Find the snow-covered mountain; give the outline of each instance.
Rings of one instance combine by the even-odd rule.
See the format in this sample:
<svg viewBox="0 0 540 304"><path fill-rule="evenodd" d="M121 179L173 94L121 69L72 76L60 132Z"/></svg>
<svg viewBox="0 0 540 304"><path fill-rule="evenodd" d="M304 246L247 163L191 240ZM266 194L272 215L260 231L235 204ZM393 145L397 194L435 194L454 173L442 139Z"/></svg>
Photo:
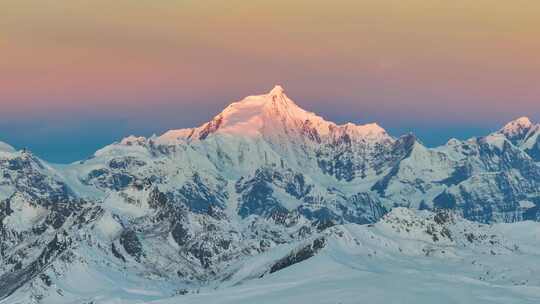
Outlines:
<svg viewBox="0 0 540 304"><path fill-rule="evenodd" d="M509 123L502 128L498 133L503 135L515 145L521 148L535 160L540 162L540 124L534 124L526 117L522 117Z"/></svg>
<svg viewBox="0 0 540 304"><path fill-rule="evenodd" d="M472 279L483 291L477 301L509 289L518 299L537 298L535 276L505 272L503 265L518 257L533 265L539 251L521 235L531 235L526 228L516 228L516 235L507 232L517 226L538 230L537 224L498 224L496 228L471 222L488 224L540 220L540 125L534 125L526 118L519 118L490 135L462 141L452 140L442 147L426 148L411 134L395 139L378 125L335 124L301 108L286 95L282 87L277 86L267 94L252 96L231 104L209 122L197 128L174 130L148 138L131 136L97 151L91 158L68 165L49 164L27 151L18 151L0 142L0 303L100 303L160 301L175 294L192 294L181 299L195 302L222 295L224 303L234 302L235 294L247 292L243 301L251 303L249 290L259 288L273 295L267 303L288 302L286 282L318 296L334 284L315 271L316 267L343 269L350 280L357 281L372 273L396 274L380 264L395 266L402 277L417 267L436 268L442 277L435 284L453 284L455 289ZM476 266L454 281L456 264L474 261ZM346 303L356 297L350 281L339 301ZM418 284L430 284L430 273L421 271ZM519 284L527 291L492 287ZM513 243L532 246L528 252L520 251ZM313 281L299 282L312 273ZM288 270L300 266L299 272Z"/></svg>
<svg viewBox="0 0 540 304"><path fill-rule="evenodd" d="M441 212L436 213L396 208L374 225L361 225L351 224L335 226L303 242L284 247L247 260L225 286L217 290L204 289L197 293L151 302L156 304L189 303L217 303L221 304L260 303L337 303L350 304L362 302L373 303L537 303L539 299L538 290L538 223L528 222L490 226L467 221L451 213Z"/></svg>

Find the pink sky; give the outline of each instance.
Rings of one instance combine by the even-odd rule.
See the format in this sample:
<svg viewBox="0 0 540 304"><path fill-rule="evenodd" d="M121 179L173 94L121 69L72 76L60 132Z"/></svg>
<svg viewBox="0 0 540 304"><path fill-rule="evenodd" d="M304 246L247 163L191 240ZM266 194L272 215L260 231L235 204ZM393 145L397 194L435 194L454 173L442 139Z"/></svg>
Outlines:
<svg viewBox="0 0 540 304"><path fill-rule="evenodd" d="M203 122L221 110L225 105L246 95L265 92L279 82L302 107L338 121L350 120L361 123L376 121L387 128L416 130L432 126L455 128L490 128L524 114L540 121L540 2L531 0L506 1L482 0L429 1L425 0L377 0L318 2L304 0L288 1L113 1L76 1L60 0L46 3L36 0L8 0L0 2L0 100L2 125L0 139L17 139L19 134L34 134L22 125L14 129L7 123L43 119L49 129L81 129L81 121L108 121L112 124L116 118L123 123L122 132L159 132L171 127L184 127ZM62 132L50 131L46 137L63 137Z"/></svg>

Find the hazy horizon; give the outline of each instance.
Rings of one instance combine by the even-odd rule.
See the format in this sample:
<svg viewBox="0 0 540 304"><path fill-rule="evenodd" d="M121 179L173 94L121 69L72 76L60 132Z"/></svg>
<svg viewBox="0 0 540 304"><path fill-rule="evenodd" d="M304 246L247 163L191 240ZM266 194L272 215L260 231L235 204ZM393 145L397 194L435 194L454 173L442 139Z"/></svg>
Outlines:
<svg viewBox="0 0 540 304"><path fill-rule="evenodd" d="M176 122L173 118L176 113L168 113L164 120L156 116L160 111L149 113L146 119L152 122L147 125L134 123L124 116L115 117L107 116L103 121L87 120L71 117L65 118L79 120L73 125L62 121L49 123L54 127L41 129L42 123L38 118L33 124L23 126L24 122L20 122L23 130L25 126L28 130L35 129L44 133L32 134L26 133L21 137L16 131L10 136L9 132L1 134L0 139L18 149L27 148L45 160L55 163L69 163L88 158L98 149L131 135L147 137L164 133L168 130L175 129L197 127L204 123L209 121L229 104L243 98L237 98L222 106L218 109L205 109L204 105L190 110L191 118ZM339 124L350 122L361 124L376 122L395 138L412 132L424 144L429 147L439 146L447 142L450 138L467 139L471 137L482 136L499 129L506 123L519 117L514 117L506 121L493 123L490 127L483 124L473 124L462 126L439 126L419 123L413 124L407 121L407 117L403 117L403 121L386 121L385 117L381 115L380 120L361 119L354 119L354 113L343 113L342 109L334 109L325 113L307 107L301 101L289 95L301 107ZM2 121L0 125L3 129L8 129L13 122ZM244 96L266 93L261 92L248 94ZM389 126L385 126L385 121Z"/></svg>
<svg viewBox="0 0 540 304"><path fill-rule="evenodd" d="M454 1L339 0L331 3L307 1L181 1L69 1L7 0L0 3L0 70L0 139L18 147L28 147L46 160L67 162L86 157L98 148L130 134L146 136L172 129L195 126L206 121L231 102L252 94L264 93L277 83L283 84L289 95L303 107L339 123L349 121L360 123L377 122L395 136L411 131L429 146L438 145L452 137L461 138L486 134L521 115L539 122L540 70L540 2L531 0L508 2L458 0Z"/></svg>

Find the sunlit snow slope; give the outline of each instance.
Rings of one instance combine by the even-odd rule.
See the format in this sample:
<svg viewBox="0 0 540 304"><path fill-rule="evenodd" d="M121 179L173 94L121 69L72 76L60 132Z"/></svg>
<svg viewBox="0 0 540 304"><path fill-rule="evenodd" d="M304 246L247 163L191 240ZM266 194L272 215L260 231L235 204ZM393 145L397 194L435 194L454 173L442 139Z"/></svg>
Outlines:
<svg viewBox="0 0 540 304"><path fill-rule="evenodd" d="M51 165L26 150L18 151L0 141L0 304L55 303L193 303L306 303L357 303L361 300L389 303L443 302L454 303L537 303L539 292L538 270L540 203L540 126L522 116L491 134L462 141L452 140L438 148L426 148L412 133L395 139L375 123L338 125L303 109L288 97L280 85L265 94L249 96L226 107L210 121L196 128L173 130L150 138L130 136L96 151L92 157L67 165Z"/></svg>

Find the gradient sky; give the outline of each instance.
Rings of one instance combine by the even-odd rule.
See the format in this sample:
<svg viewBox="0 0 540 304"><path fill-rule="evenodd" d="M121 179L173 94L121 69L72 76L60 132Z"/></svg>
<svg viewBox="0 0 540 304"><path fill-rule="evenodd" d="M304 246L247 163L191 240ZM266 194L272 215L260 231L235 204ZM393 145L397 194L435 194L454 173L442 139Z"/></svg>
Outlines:
<svg viewBox="0 0 540 304"><path fill-rule="evenodd" d="M56 162L69 162L89 156L98 148L129 134L146 136L173 128L194 126L208 120L228 104L247 95L266 92L276 84L282 84L290 97L303 107L337 122L353 121L360 124L376 121L396 137L411 130L427 145L443 144L450 137L465 138L486 133L517 117L525 115L540 122L540 1L536 0L356 0L352 1L282 0L263 1L165 0L1 0L0 5L0 139L20 148L27 147L45 159Z"/></svg>

